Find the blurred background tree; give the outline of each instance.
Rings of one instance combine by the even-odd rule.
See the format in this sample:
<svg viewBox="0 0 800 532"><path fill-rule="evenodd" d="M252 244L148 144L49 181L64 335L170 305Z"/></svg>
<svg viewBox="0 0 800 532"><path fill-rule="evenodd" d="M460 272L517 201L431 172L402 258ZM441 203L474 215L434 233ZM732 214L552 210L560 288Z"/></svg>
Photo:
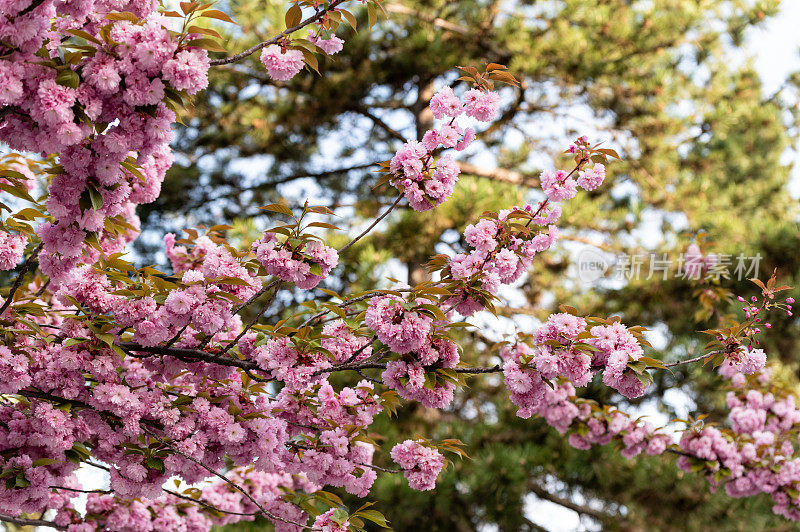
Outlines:
<svg viewBox="0 0 800 532"><path fill-rule="evenodd" d="M672 359L696 352L702 345L699 333L736 308L729 296L753 293L748 280L731 278L705 284L658 273L648 278L650 252L676 260L693 241L735 267L737 256L760 257L761 277L777 268L783 283L798 286L800 258L797 204L785 191L791 170L784 157L796 140L795 86L788 84L767 95L751 63L732 60L749 29L778 14L778 1L715 0L385 1L386 14L371 31L356 33L345 23L337 33L347 42L341 54L320 60L319 70L284 83L270 81L254 55L246 62L212 70L211 84L184 116L174 144L177 160L156 203L139 208L144 232L136 247L143 262L164 262L157 250L164 232L194 225L230 224L229 235L249 243L271 222L260 206L274 202L323 204L335 209L342 232L328 236L333 243L345 241L345 233L389 204L394 190L376 189L375 163L389 159L404 140L416 138L433 122L426 103L438 87L457 84L457 65L506 64L522 83L521 89L504 88L502 117L478 134L481 141L459 156L463 174L453 198L433 213L396 212L379 231L349 251L355 259L329 279L326 287L346 293L386 285L386 275L414 283L426 277L425 262L432 253L459 250L461 230L483 212L541 198L536 189L540 171L566 161L559 154L572 138L584 134L617 150L624 160L610 165L605 186L568 203L562 218L563 240L557 251L541 257L522 285L505 295L524 309L512 315L500 301L500 318L480 318L494 333L489 338L463 333L463 358L492 363L491 343L516 330L532 332L538 320L565 303L593 315L619 314L625 323L647 325L659 358ZM613 449L575 450L543 422L516 418L498 377L473 378L448 411L434 412L411 403L380 422L381 433L400 440L419 431L433 438L461 438L473 459L455 463L432 493L411 492L401 478L380 477L373 494L396 530L546 530L558 527L557 506L580 515L582 528L618 530L790 530L790 525L771 514L768 497L737 500L709 492L705 480L680 473L668 457L624 459ZM652 392L632 405L600 385L588 388L584 396L669 420L679 414L718 411L725 397L711 369L691 368L658 374ZM283 1L228 0L225 7L241 25L229 37L228 50L240 50L282 29ZM606 278L587 284L575 276L576 257L586 248L606 256L643 254L642 276L621 282ZM792 382L798 368L796 320L776 318L766 348L784 378ZM275 301L273 320L297 302ZM712 313L709 305L718 301L724 312Z"/></svg>

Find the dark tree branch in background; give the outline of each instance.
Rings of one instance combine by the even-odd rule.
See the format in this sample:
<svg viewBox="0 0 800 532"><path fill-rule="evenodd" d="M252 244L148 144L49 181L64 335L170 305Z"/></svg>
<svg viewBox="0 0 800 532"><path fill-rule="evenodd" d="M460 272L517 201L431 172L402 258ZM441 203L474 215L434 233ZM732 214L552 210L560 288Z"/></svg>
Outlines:
<svg viewBox="0 0 800 532"><path fill-rule="evenodd" d="M370 119L375 125L379 127L392 137L401 142L406 142L406 137L388 125L379 117L375 115L367 108L359 107L354 111Z"/></svg>
<svg viewBox="0 0 800 532"><path fill-rule="evenodd" d="M241 191L255 191L267 187L273 187L277 185L284 184L298 179L311 178L317 179L326 178L339 174L349 172L355 170L360 170L369 168L378 165L381 161L365 163L354 165L349 167L333 169L316 172L300 172L282 177L276 180L250 187L243 187Z"/></svg>
<svg viewBox="0 0 800 532"><path fill-rule="evenodd" d="M13 301L13 297L15 293L21 285L24 278L33 262L37 257L43 246L44 245L40 243L26 260L22 266L19 273L12 286L6 299L0 309L0 316L6 311Z"/></svg>
<svg viewBox="0 0 800 532"><path fill-rule="evenodd" d="M458 161L459 167L463 173L486 178L515 185L523 185L533 187L538 185L538 179L532 177L517 171L500 168L496 168L492 169L479 166L470 163Z"/></svg>
<svg viewBox="0 0 800 532"><path fill-rule="evenodd" d="M465 27L451 22L444 19L426 14L399 3L390 3L383 6L387 12L395 13L402 15L411 16L441 29L447 31L468 37L480 38L480 35L475 35L475 32ZM482 44L498 57L506 56L507 52L498 46L494 40L490 39L481 39Z"/></svg>
<svg viewBox="0 0 800 532"><path fill-rule="evenodd" d="M612 516L604 512L585 506L580 505L570 500L550 493L539 485L532 481L529 485L529 490L541 499L549 501L576 512L602 521L607 519ZM615 514L613 517L618 519L621 517Z"/></svg>

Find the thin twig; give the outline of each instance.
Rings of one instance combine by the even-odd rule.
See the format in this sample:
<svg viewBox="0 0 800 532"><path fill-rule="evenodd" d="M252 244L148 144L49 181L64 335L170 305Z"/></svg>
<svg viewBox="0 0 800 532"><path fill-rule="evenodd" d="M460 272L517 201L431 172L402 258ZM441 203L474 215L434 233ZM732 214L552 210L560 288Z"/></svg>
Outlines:
<svg viewBox="0 0 800 532"><path fill-rule="evenodd" d="M63 490L80 493L85 493L89 494L93 493L100 494L109 494L113 492L111 490L95 489L90 490L80 489L63 486L51 486L48 488L52 489Z"/></svg>
<svg viewBox="0 0 800 532"><path fill-rule="evenodd" d="M386 369L387 365L383 363L369 362L371 363L351 364L344 364L318 370L311 375L315 376L326 373L330 373L340 371L357 371L365 369Z"/></svg>
<svg viewBox="0 0 800 532"><path fill-rule="evenodd" d="M337 305L339 307L344 307L356 302L365 300L377 295L382 292L378 291L373 291L366 294L348 299ZM301 329L306 326L311 324L311 323L329 313L330 311L328 308L317 313L310 317L297 327Z"/></svg>
<svg viewBox="0 0 800 532"><path fill-rule="evenodd" d="M200 499L196 499L168 489L166 488L162 488L162 491L179 498L185 500L198 504L212 510L232 515L245 516L256 516L260 514L260 512L244 513L225 510L221 509L210 504Z"/></svg>
<svg viewBox="0 0 800 532"><path fill-rule="evenodd" d="M664 364L665 367L672 367L697 362L705 359L713 355L718 353L716 352L711 352L706 354L705 354L689 359L681 360L674 362Z"/></svg>
<svg viewBox="0 0 800 532"><path fill-rule="evenodd" d="M281 287L280 281L275 287L275 288L268 300L263 304L261 309L257 314L242 330L237 336L237 337L228 343L222 350L217 353L218 356L222 356L230 350L258 321L263 315L275 299Z"/></svg>
<svg viewBox="0 0 800 532"><path fill-rule="evenodd" d="M338 5L346 0L333 0L328 6L302 21L295 26L284 30L282 32L268 40L262 42L235 55L210 61L210 65L223 65L237 62L262 49L270 45L275 44L294 32L299 30L310 24L315 22L325 16L325 14L332 10Z"/></svg>
<svg viewBox="0 0 800 532"><path fill-rule="evenodd" d="M62 526L50 521L39 519L30 519L14 517L0 514L0 521L22 526L46 526L61 530L66 530L67 526Z"/></svg>
<svg viewBox="0 0 800 532"><path fill-rule="evenodd" d="M380 221L384 218L400 203L404 196L399 196L397 199L386 211L373 221L373 223L368 227L360 234L337 251L341 254L371 231Z"/></svg>
<svg viewBox="0 0 800 532"><path fill-rule="evenodd" d="M200 466L210 473L219 478L241 493L255 505L260 510L262 514L271 519L295 525L305 529L311 529L308 526L300 523L277 516L269 512L265 509L246 491L241 487L227 478L226 476L216 471L205 464L181 451L168 443L156 435L145 427L142 428L152 437L176 453Z"/></svg>
<svg viewBox="0 0 800 532"><path fill-rule="evenodd" d="M457 367L452 369L455 373L474 374L480 374L495 373L502 372L503 368L498 365L490 367L473 367L475 368L465 367L461 368Z"/></svg>
<svg viewBox="0 0 800 532"><path fill-rule="evenodd" d="M35 297L40 297L44 292L50 284L50 281L49 277L37 291L35 294Z"/></svg>
<svg viewBox="0 0 800 532"><path fill-rule="evenodd" d="M252 303L262 295L281 282L281 279L276 279L264 286L255 294L249 299L234 310L233 314L235 315L248 306Z"/></svg>
<svg viewBox="0 0 800 532"><path fill-rule="evenodd" d="M389 469L378 466L372 464L360 463L356 464L358 465L368 467L375 470L387 473L394 473L394 474L403 472L403 470L399 469Z"/></svg>

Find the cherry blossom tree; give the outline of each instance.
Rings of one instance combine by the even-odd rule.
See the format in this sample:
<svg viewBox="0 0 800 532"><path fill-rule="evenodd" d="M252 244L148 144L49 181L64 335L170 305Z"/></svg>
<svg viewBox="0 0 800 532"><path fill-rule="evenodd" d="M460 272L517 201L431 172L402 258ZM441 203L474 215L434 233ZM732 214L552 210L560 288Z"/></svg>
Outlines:
<svg viewBox="0 0 800 532"><path fill-rule="evenodd" d="M330 247L324 237L337 230L334 211L315 205L266 205L276 224L250 245L237 247L224 238L224 228L187 229L181 238L169 233L163 247L173 269L168 275L151 266L136 268L125 252L138 233L137 205L155 201L171 159L171 129L192 97L207 86L208 69L233 64L257 52L269 77L277 82L315 73L318 57L335 54L348 45L335 34L341 23L356 27L355 2L298 0L288 3L284 31L246 50L228 55L209 21L234 22L211 4L180 2L179 12L150 2L0 0L0 139L9 148L0 162L3 219L0 228L0 269L17 271L0 305L3 341L0 351L0 520L70 530L209 530L210 526L265 517L279 530L363 530L368 522L389 526L369 496L377 475L402 475L413 490L432 490L444 466L467 455L461 441L414 434L391 445L370 430L375 417L390 415L402 400L444 410L470 378L500 374L520 418L540 416L579 450L614 443L624 457L665 454L736 498L769 493L776 513L800 521L800 460L797 441L800 414L791 391L773 381L758 339L771 312L792 313L793 299L778 297L787 287L754 279L757 295L740 296L742 321L721 320L702 355L668 363L659 360L640 328L613 317L582 316L577 309L564 306L537 330L521 332L486 354L486 366L463 365L453 330L480 328L469 320L477 313L491 313L502 287L518 282L557 239L561 203L600 186L618 153L581 137L565 150L566 167L541 174L543 200L484 214L465 229L462 253L430 257L430 278L413 286L391 280L386 289L344 294L323 287L332 271L348 259L348 250L396 209L434 210L451 196L461 171L454 157L480 135L469 123L491 124L503 106L497 86L518 83L504 65L461 66L460 86L443 86L429 99L434 125L374 169L397 199L341 248ZM728 382L728 420L688 419L679 435L624 412L577 397L577 390L597 380L629 399L643 395L655 372L694 362L715 370ZM309 301L278 322L263 319L268 306L284 291L306 291ZM109 489L90 489L78 482L78 468L97 468L109 474ZM689 268L702 279L714 261L696 249ZM371 26L383 10L379 0L361 0ZM366 500L360 508L346 508L334 487ZM352 385L339 385L335 375L359 375ZM397 465L393 469L374 464L376 453ZM87 494L85 511L76 509L76 497Z"/></svg>

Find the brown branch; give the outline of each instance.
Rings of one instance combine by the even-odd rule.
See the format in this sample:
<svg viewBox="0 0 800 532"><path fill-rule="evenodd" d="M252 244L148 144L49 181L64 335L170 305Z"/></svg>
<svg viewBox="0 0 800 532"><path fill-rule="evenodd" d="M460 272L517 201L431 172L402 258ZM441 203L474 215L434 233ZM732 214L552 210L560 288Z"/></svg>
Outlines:
<svg viewBox="0 0 800 532"><path fill-rule="evenodd" d="M268 46L277 43L292 33L301 29L308 25L320 20L324 15L346 0L333 0L328 6L302 21L295 26L284 30L282 32L268 40L262 42L235 55L220 59L210 61L210 65L223 65L237 62Z"/></svg>
<svg viewBox="0 0 800 532"><path fill-rule="evenodd" d="M14 18L18 17L23 16L32 11L44 3L45 0L33 0L31 4L27 7L14 16Z"/></svg>
<svg viewBox="0 0 800 532"><path fill-rule="evenodd" d="M214 511L232 515L245 516L256 516L260 514L260 512L244 513L224 510L214 506L200 499L196 499L168 489L166 488L162 488L163 491L178 498L192 502Z"/></svg>
<svg viewBox="0 0 800 532"><path fill-rule="evenodd" d="M84 489L80 489L63 486L50 486L49 489L64 490L79 493L85 493L89 494L93 493L100 494L109 494L113 492L111 490L95 489L88 490Z"/></svg>
<svg viewBox="0 0 800 532"><path fill-rule="evenodd" d="M276 279L264 286L249 299L236 308L233 312L234 316L251 304L258 298L265 293L282 282L280 279ZM208 336L200 342L198 349L203 349L212 340L213 336L221 331L225 327L223 326L213 334Z"/></svg>
<svg viewBox="0 0 800 532"><path fill-rule="evenodd" d="M21 526L45 526L54 528L60 530L66 530L67 526L62 526L50 521L39 519L31 519L14 517L0 514L0 521L6 522Z"/></svg>
<svg viewBox="0 0 800 532"><path fill-rule="evenodd" d="M503 371L503 367L497 365L490 367L460 367L452 368L453 371L457 373L470 374L479 374L498 373Z"/></svg>
<svg viewBox="0 0 800 532"><path fill-rule="evenodd" d="M368 299L380 293L381 292L376 291L352 298L346 300L336 306L341 308L348 306L353 303L367 299ZM312 324L316 320L331 312L329 308L324 310L320 311L308 318L303 323L298 326L298 329L301 329L306 326Z"/></svg>
<svg viewBox="0 0 800 532"><path fill-rule="evenodd" d="M134 351L148 353L165 356L172 356L183 360L187 359L241 368L247 370L256 370L260 369L258 365L252 361L235 359L228 357L221 358L211 353L195 349L155 346L144 346L129 342L122 342L116 345L127 351ZM132 354L132 356L141 358L141 355Z"/></svg>
<svg viewBox="0 0 800 532"><path fill-rule="evenodd" d="M370 362L369 363L351 364L344 364L318 370L312 374L313 376L340 371L359 371L365 369L386 369L386 363Z"/></svg>
<svg viewBox="0 0 800 532"><path fill-rule="evenodd" d="M281 282L280 278L275 280L262 287L260 290L249 299L234 310L233 314L235 315L248 306L253 302L259 297Z"/></svg>
<svg viewBox="0 0 800 532"><path fill-rule="evenodd" d="M689 359L681 360L675 362L664 364L665 367L673 367L681 365L688 364L700 361L705 359L713 355L718 354L718 352L710 352L694 358Z"/></svg>

